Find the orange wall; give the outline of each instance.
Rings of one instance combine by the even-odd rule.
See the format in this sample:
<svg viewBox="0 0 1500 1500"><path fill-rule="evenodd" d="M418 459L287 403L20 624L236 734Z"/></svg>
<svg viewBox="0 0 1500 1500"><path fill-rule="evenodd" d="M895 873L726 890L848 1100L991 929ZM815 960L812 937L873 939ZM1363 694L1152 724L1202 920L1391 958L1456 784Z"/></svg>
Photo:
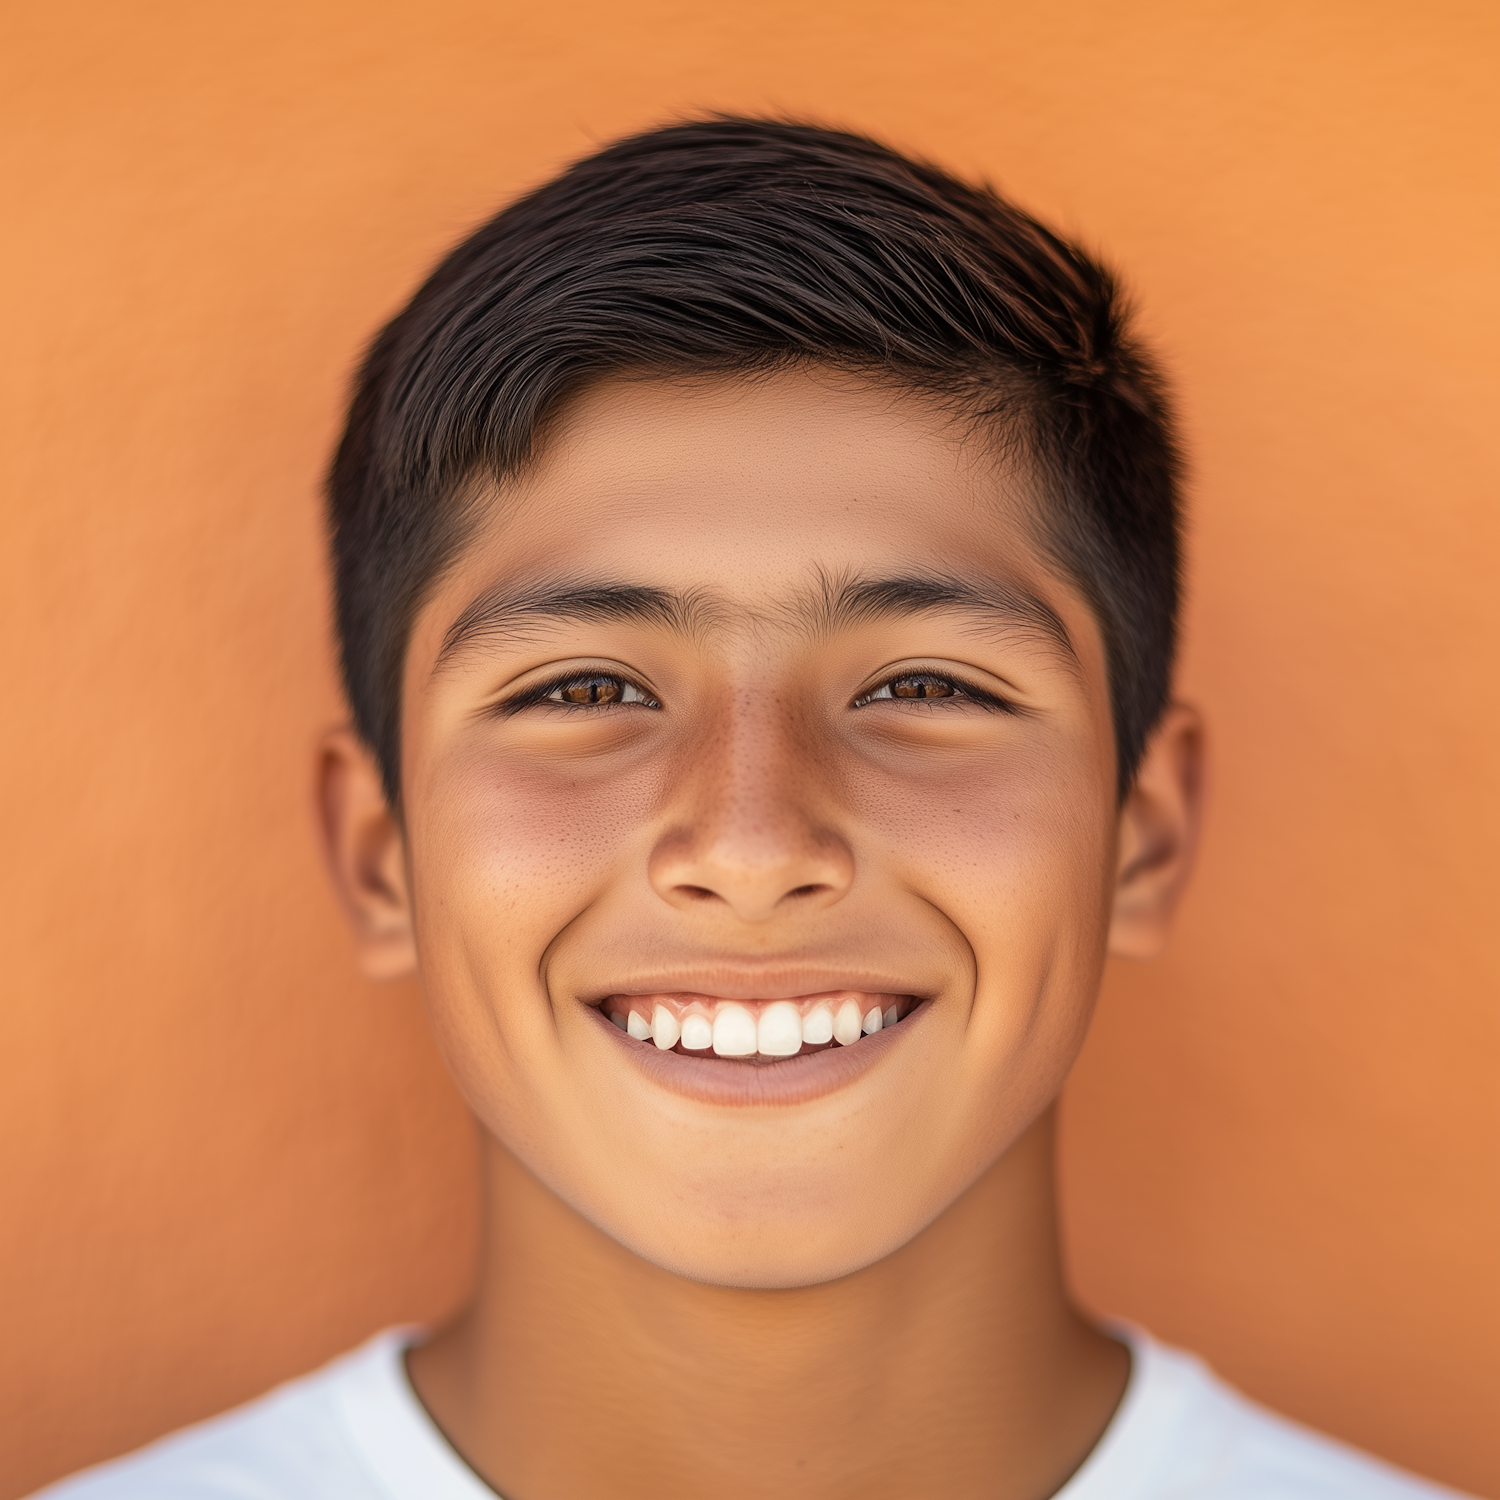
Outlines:
<svg viewBox="0 0 1500 1500"><path fill-rule="evenodd" d="M472 1140L408 990L358 981L311 843L308 750L339 709L330 664L316 491L354 351L447 242L513 192L599 140L694 106L800 110L873 129L1002 185L1127 266L1152 332L1178 374L1197 475L1185 683L1213 725L1216 772L1204 868L1169 959L1114 973L1066 1108L1066 1201L1076 1278L1089 1301L1199 1347L1252 1393L1412 1466L1500 1497L1500 1081L1496 959L1497 737L1496 90L1500 10L1457 0L1029 0L622 0L257 0L257 4L10 0L0 58L5 174L0 774L4 798L0 1070L0 1494L6 1496L256 1392L393 1320L435 1317L461 1297L473 1250Z"/></svg>

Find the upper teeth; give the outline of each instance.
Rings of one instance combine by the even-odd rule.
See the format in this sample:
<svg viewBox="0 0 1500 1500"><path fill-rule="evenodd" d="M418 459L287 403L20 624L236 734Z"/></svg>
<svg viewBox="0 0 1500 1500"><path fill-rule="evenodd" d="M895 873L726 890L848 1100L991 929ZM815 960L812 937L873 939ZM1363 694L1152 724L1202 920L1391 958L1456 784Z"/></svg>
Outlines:
<svg viewBox="0 0 1500 1500"><path fill-rule="evenodd" d="M676 1017L667 1007L657 1003L654 1009L650 1026L646 1027L643 1017L640 1021L642 1031L641 1040L646 1035L651 1035L660 1049L667 1050L675 1045L684 1032ZM637 1018L632 1011L632 1019Z"/></svg>
<svg viewBox="0 0 1500 1500"><path fill-rule="evenodd" d="M755 1004L670 997L624 997L608 1006L613 1021L637 1040L652 1040L661 1051L680 1046L687 1052L712 1052L722 1057L792 1057L804 1046L823 1046L835 1040L845 1047L901 1020L902 1005L893 999L884 1009L869 996L849 993L800 1002L783 1000ZM615 1006L627 1002L631 1008L623 1012Z"/></svg>
<svg viewBox="0 0 1500 1500"><path fill-rule="evenodd" d="M758 1051L758 1030L754 1016L746 1007L735 1004L725 1004L718 1007L713 1021L712 1042L714 1052L721 1056L741 1057L753 1055Z"/></svg>

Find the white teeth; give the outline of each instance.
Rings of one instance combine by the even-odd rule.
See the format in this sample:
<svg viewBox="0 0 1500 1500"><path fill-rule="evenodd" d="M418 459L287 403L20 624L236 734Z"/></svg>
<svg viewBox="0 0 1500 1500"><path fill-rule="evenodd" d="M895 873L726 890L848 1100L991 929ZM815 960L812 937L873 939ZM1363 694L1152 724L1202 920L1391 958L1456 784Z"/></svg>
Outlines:
<svg viewBox="0 0 1500 1500"><path fill-rule="evenodd" d="M743 1005L726 1003L719 1006L712 1026L712 1043L714 1052L719 1056L736 1057L750 1056L758 1051L757 1025L753 1013Z"/></svg>
<svg viewBox="0 0 1500 1500"><path fill-rule="evenodd" d="M708 1018L700 1014L694 1013L684 1017L681 1024L681 1043L684 1049L690 1051L706 1051L714 1042L714 1029Z"/></svg>
<svg viewBox="0 0 1500 1500"><path fill-rule="evenodd" d="M725 1058L785 1058L797 1055L804 1047L822 1047L833 1041L848 1047L865 1035L896 1025L900 1018L899 1002L885 1007L873 1006L861 1014L859 997L849 996L835 1007L830 1001L812 1002L788 1000L748 1003L691 999L686 1015L679 1012L677 1001L655 1001L649 1018L637 1010L607 1012L610 1022L638 1041L652 1041L659 1050L668 1051L680 1046L685 1052L712 1052Z"/></svg>
<svg viewBox="0 0 1500 1500"><path fill-rule="evenodd" d="M654 1009L652 1020L652 1036L658 1049L669 1050L675 1046L682 1034L683 1029L674 1015L666 1006L659 1004Z"/></svg>
<svg viewBox="0 0 1500 1500"><path fill-rule="evenodd" d="M816 1005L802 1020L801 1029L801 1038L803 1043L809 1045L822 1045L832 1041L834 1033L834 1021L831 1009L826 1005Z"/></svg>
<svg viewBox="0 0 1500 1500"><path fill-rule="evenodd" d="M833 1033L834 1037L841 1045L848 1046L859 1040L862 1034L862 1023L858 1003L851 999L840 1004L834 1024Z"/></svg>
<svg viewBox="0 0 1500 1500"><path fill-rule="evenodd" d="M762 1055L780 1057L793 1056L799 1051L803 1041L802 1020L798 1007L790 1001L777 1001L765 1007L760 1016L757 1028L757 1050Z"/></svg>

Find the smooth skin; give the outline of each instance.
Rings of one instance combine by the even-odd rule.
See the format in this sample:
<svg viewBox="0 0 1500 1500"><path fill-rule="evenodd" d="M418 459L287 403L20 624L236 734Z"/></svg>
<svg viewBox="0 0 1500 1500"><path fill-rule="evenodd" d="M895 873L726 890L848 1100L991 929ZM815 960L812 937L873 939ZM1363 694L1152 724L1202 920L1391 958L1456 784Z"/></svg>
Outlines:
<svg viewBox="0 0 1500 1500"><path fill-rule="evenodd" d="M1174 705L1154 734L1130 796L1119 804L1103 643L1096 620L1038 543L1031 490L972 430L924 398L825 370L743 379L609 379L571 403L522 478L483 499L483 522L417 616L404 675L401 816L386 806L372 758L348 731L324 741L318 779L329 860L369 975L418 974L439 1044L483 1131L487 1210L478 1289L460 1319L408 1356L414 1388L459 1452L507 1500L824 1497L1042 1500L1078 1467L1113 1414L1128 1375L1129 1354L1071 1307L1061 1275L1053 1186L1053 1105L1085 1033L1107 953L1145 958L1160 949L1191 863L1201 808L1202 731L1193 711ZM712 1102L661 1085L598 1014L614 992L812 993L846 986L922 998L867 1069L797 1103Z"/></svg>

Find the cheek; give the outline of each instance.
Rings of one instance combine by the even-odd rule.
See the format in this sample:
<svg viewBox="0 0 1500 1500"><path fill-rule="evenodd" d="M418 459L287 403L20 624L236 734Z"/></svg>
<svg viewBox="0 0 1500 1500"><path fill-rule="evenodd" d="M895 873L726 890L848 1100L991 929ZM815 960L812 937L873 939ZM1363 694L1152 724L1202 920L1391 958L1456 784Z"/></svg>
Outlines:
<svg viewBox="0 0 1500 1500"><path fill-rule="evenodd" d="M858 776L852 789L860 816L892 870L940 908L978 948L1002 935L1013 942L1023 928L1040 941L1085 927L1091 944L1104 918L1111 856L1109 833L1114 816L1108 786L1087 746L1061 740L925 768L920 777L869 769Z"/></svg>
<svg viewBox="0 0 1500 1500"><path fill-rule="evenodd" d="M1055 1096L1083 1041L1102 974L1112 887L1113 785L1086 743L1079 749L1064 743L1004 753L989 761L921 778L861 777L857 793L862 813L896 881L938 911L961 937L972 954L973 987L964 1013L955 1012L942 1096L928 1100L925 1124L932 1162L945 1161L956 1183L968 1182Z"/></svg>
<svg viewBox="0 0 1500 1500"><path fill-rule="evenodd" d="M433 939L446 930L475 938L485 947L524 944L532 957L597 896L632 850L656 797L661 775L646 764L625 775L583 761L554 764L471 751L455 753L430 768L419 817L411 819L423 832L412 853L419 925Z"/></svg>
<svg viewBox="0 0 1500 1500"><path fill-rule="evenodd" d="M868 778L859 794L896 880L943 915L970 950L974 985L955 1035L951 1099L956 1153L1010 1136L1019 1120L1054 1094L1082 1042L1102 974L1112 885L1113 788L1085 738L1019 748L921 779Z"/></svg>
<svg viewBox="0 0 1500 1500"><path fill-rule="evenodd" d="M498 755L484 747L457 751L412 769L408 782L411 872L422 987L438 1042L471 1107L490 1130L524 1155L550 1092L564 1091L556 1020L542 975L547 950L604 891L631 857L661 780L647 769L631 778L570 764L560 769Z"/></svg>

